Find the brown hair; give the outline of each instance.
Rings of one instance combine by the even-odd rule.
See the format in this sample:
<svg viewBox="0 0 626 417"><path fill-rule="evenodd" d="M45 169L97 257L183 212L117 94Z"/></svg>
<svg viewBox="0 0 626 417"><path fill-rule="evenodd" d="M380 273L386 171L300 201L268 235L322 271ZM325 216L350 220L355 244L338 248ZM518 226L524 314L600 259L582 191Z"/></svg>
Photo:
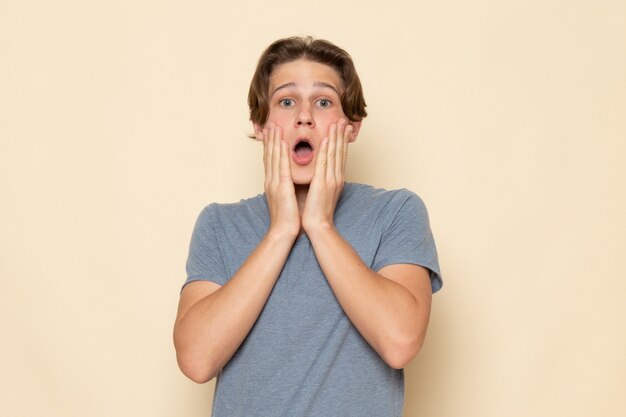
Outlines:
<svg viewBox="0 0 626 417"><path fill-rule="evenodd" d="M352 60L350 56L346 51L327 41L308 36L304 37L291 37L278 40L271 44L263 53L260 58L249 89L248 100L251 121L263 126L267 120L269 112L269 81L274 68L278 65L300 59L305 59L327 65L335 69L341 77L344 88L340 98L343 112L351 121L359 121L367 116L366 107L361 84Z"/></svg>

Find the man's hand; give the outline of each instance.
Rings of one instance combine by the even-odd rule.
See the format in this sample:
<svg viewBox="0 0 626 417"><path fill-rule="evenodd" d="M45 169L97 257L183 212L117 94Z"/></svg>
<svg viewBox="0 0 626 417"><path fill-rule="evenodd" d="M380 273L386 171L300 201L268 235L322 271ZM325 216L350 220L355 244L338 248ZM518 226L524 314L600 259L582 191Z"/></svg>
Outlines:
<svg viewBox="0 0 626 417"><path fill-rule="evenodd" d="M410 264L398 264L388 265L376 272L363 262L359 255L335 228L333 218L337 203L343 187L347 149L353 130L351 125L346 126L346 120L340 120L337 124L329 126L329 135L320 148L314 174L305 203L302 225L310 240L318 262L333 292L347 316L364 338L389 366L400 369L407 365L420 349L426 332L430 309L430 282L426 268Z"/></svg>
<svg viewBox="0 0 626 417"><path fill-rule="evenodd" d="M287 145L282 139L282 129L271 122L263 131L261 137L264 144L264 152L263 157L265 169L265 180L264 184L270 215L270 232L275 232L282 235L297 236L300 230L300 216L290 169L289 152Z"/></svg>
<svg viewBox="0 0 626 417"><path fill-rule="evenodd" d="M336 205L344 185L345 171L348 143L353 127L344 119L340 119L337 124L332 124L329 128L328 138L323 139L317 158L314 177L311 182L302 216L302 226L307 234L320 228L335 227L333 218Z"/></svg>

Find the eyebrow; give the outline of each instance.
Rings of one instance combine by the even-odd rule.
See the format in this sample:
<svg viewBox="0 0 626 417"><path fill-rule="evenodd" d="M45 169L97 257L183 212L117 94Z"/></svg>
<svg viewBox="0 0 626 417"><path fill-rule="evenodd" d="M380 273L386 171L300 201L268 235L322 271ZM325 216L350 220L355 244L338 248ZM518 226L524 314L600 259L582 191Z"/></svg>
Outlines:
<svg viewBox="0 0 626 417"><path fill-rule="evenodd" d="M319 82L314 82L313 86L316 87L320 87L329 88L333 90L337 93L338 96L342 96L341 95L335 86L332 85L324 82L321 82L317 81ZM297 86L295 82L290 82L279 86L271 93L270 98L275 94L278 90L286 88L295 87Z"/></svg>

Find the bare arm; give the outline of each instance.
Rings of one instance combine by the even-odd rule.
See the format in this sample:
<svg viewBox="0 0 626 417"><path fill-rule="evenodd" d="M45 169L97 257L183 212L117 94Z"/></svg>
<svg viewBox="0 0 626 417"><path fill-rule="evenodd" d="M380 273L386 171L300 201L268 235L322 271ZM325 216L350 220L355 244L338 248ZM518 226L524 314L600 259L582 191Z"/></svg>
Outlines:
<svg viewBox="0 0 626 417"><path fill-rule="evenodd" d="M274 233L268 233L233 277L223 286L210 282L203 281L190 283L184 289L181 295L174 331L174 341L179 365L184 374L196 382L202 383L211 380L229 360L246 337L259 315L282 269L294 240Z"/></svg>
<svg viewBox="0 0 626 417"><path fill-rule="evenodd" d="M308 193L302 220L303 227L312 243L317 259L334 293L350 320L368 342L391 367L400 368L406 366L420 350L424 339L430 314L431 290L428 271L420 266L409 264L388 265L377 273L368 268L347 241L339 234L334 225L333 216L339 196L343 187L347 147L353 129L341 119L337 124L330 127L328 140L323 143L318 156L315 173Z"/></svg>
<svg viewBox="0 0 626 417"><path fill-rule="evenodd" d="M181 295L174 331L174 341L179 366L185 375L196 382L203 383L213 378L230 359L247 335L261 312L283 267L300 228L300 219L292 181L289 172L289 164L286 145L281 141L280 129L269 129L264 132L265 189L270 213L270 227L266 235L232 278L223 286L207 281L189 283L184 289Z"/></svg>
<svg viewBox="0 0 626 417"><path fill-rule="evenodd" d="M429 321L431 302L431 289L428 270L420 266L409 264L398 264L385 266L377 273L368 268L347 241L332 227L308 233L318 261L334 293L346 314L361 334L391 368L403 368L417 355L423 343Z"/></svg>

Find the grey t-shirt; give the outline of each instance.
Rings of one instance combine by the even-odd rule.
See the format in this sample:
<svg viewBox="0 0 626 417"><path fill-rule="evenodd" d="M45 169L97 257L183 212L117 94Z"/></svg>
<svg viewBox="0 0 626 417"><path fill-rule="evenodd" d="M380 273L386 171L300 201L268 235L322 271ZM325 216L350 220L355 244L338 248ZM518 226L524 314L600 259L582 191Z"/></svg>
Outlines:
<svg viewBox="0 0 626 417"><path fill-rule="evenodd" d="M404 384L403 371L390 368L362 337L346 316L323 275L308 237L304 234L297 239L269 298L257 321L239 349L218 375L213 404L213 417L334 417L388 417L403 416ZM368 266L376 271L389 264L405 263L421 265L429 269L432 291L437 292L442 285L436 250L425 205L417 195L405 189L389 191L355 183L347 183L342 191L334 216L335 226ZM199 280L207 280L223 285L233 276L264 236L269 226L269 212L264 193L232 204L211 204L202 211L195 225L187 265L187 283Z"/></svg>

